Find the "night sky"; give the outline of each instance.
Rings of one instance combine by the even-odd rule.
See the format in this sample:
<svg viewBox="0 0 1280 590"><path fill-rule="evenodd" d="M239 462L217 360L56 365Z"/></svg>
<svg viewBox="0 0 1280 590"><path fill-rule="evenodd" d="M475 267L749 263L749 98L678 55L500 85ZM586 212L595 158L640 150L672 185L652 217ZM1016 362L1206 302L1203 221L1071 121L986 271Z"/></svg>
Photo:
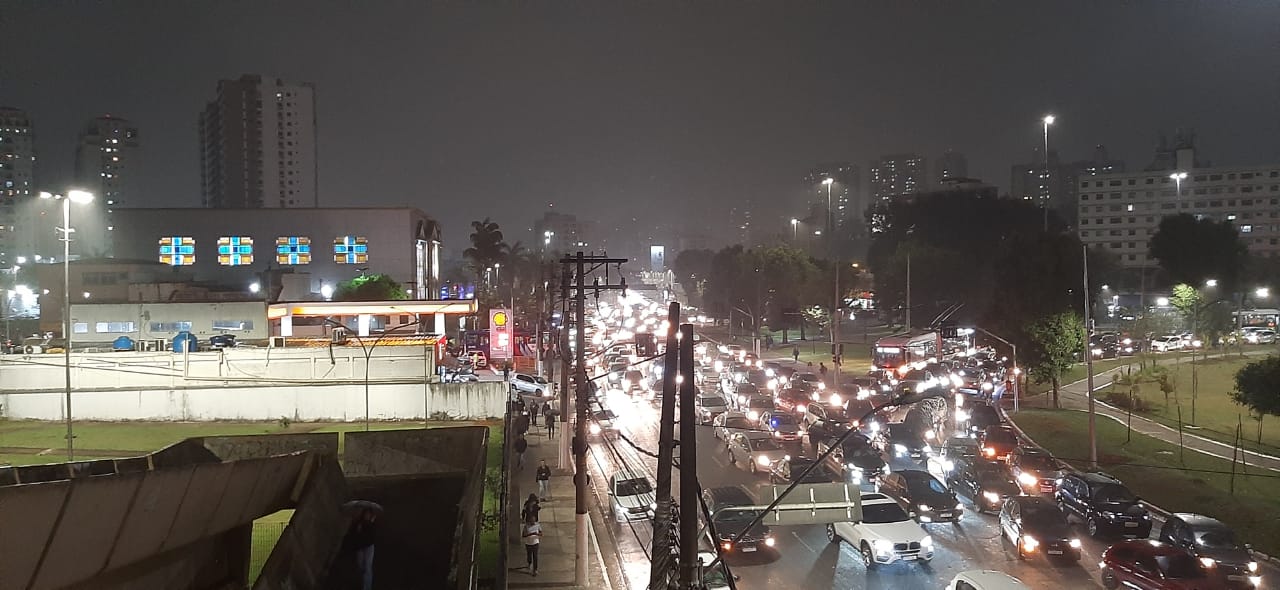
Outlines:
<svg viewBox="0 0 1280 590"><path fill-rule="evenodd" d="M42 185L69 183L76 132L89 119L105 112L134 121L143 141L139 206L199 205L196 117L222 78L258 73L317 85L321 205L415 205L442 220L449 250L463 247L468 222L488 215L512 230L528 228L547 204L605 222L632 217L651 225L665 215L712 227L731 203L751 198L760 210L786 216L780 204L800 199L802 175L816 162L847 159L863 169L878 154L914 150L932 159L949 147L968 155L971 174L1008 190L1010 163L1027 161L1041 140L1040 115L1057 114L1051 141L1068 159L1085 159L1099 142L1134 169L1146 166L1159 131L1195 127L1203 156L1221 165L1280 161L1280 4L1273 2L804 2L464 2L64 1L9 0L0 5L0 104L26 109L35 119Z"/></svg>

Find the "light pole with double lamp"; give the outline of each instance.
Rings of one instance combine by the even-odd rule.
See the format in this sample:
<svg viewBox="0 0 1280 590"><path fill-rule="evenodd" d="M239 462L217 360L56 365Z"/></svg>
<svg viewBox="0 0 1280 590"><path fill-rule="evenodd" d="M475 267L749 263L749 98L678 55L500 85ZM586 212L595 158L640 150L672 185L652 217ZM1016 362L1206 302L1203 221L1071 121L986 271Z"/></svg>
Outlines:
<svg viewBox="0 0 1280 590"><path fill-rule="evenodd" d="M64 357L64 384L67 457L69 462L74 460L74 441L72 415L72 393L70 358L72 342L72 322L70 312L69 266L69 247L73 230L70 223L70 204L74 202L80 204L87 204L93 201L94 195L90 192L79 190L70 190L65 195L42 192L39 195L41 199L53 199L62 201L63 225L58 230L62 235L62 240L64 244L62 310L63 315Z"/></svg>

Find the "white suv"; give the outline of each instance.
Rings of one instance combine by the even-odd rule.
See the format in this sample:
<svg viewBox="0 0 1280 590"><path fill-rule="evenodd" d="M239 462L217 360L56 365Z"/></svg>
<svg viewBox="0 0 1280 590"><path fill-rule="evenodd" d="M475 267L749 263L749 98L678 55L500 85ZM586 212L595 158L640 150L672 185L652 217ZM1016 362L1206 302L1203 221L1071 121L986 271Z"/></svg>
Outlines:
<svg viewBox="0 0 1280 590"><path fill-rule="evenodd" d="M934 546L932 538L926 533L922 526L913 520L896 501L881 493L865 493L861 494L862 522L839 522L827 525L827 534L829 542L838 543L843 539L858 550L865 566L869 570L881 565L913 561L928 562L934 557Z"/></svg>
<svg viewBox="0 0 1280 590"><path fill-rule="evenodd" d="M1155 338L1151 343L1151 347L1152 351L1165 352L1181 349L1184 345L1183 339L1178 336L1172 335Z"/></svg>

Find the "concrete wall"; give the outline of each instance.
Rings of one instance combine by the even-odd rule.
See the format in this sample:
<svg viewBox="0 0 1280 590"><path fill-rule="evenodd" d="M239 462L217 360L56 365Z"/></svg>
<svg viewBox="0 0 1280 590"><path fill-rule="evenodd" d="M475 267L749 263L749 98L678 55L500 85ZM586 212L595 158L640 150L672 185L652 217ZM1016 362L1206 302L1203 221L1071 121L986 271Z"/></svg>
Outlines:
<svg viewBox="0 0 1280 590"><path fill-rule="evenodd" d="M263 567L253 589L258 590L309 588L322 588L330 577L329 570L339 550L349 522L340 507L349 497L342 471L333 460L311 462L305 485L293 515Z"/></svg>
<svg viewBox="0 0 1280 590"><path fill-rule="evenodd" d="M366 367L364 352L358 345L327 348L243 348L187 354L126 352L122 353L77 353L72 355L72 388L118 389L160 387L169 388L191 385L297 382L338 383L364 380ZM63 355L0 355L0 392L61 391L66 386ZM423 357L424 349L410 346L374 347L367 366L371 380L411 380L422 381L426 364Z"/></svg>
<svg viewBox="0 0 1280 590"><path fill-rule="evenodd" d="M78 420L168 420L191 421L226 420L277 420L284 416L296 421L357 421L365 418L365 390L363 385L299 384L272 386L239 386L174 389L89 390L74 391L72 398L73 417ZM394 383L369 385L369 419L378 420L423 419L444 415L458 420L502 417L506 398L505 386L501 381L457 384ZM58 390L32 393L0 393L1 416L14 419L63 420L63 393Z"/></svg>

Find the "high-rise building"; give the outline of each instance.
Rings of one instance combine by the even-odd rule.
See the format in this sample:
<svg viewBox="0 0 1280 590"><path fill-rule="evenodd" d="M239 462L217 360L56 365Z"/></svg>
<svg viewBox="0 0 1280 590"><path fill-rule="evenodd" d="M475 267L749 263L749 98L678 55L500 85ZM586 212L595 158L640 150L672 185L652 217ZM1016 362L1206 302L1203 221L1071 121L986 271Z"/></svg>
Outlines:
<svg viewBox="0 0 1280 590"><path fill-rule="evenodd" d="M592 247L586 235L586 224L579 221L576 215L563 213L556 211L547 211L534 224L534 236L537 243L537 250L549 253L572 253L579 250L590 251Z"/></svg>
<svg viewBox="0 0 1280 590"><path fill-rule="evenodd" d="M137 197L138 161L138 131L127 120L106 115L91 120L80 133L77 146L75 165L75 188L92 192L96 197L88 207L77 210L76 231L72 248L78 255L98 258L112 255L112 234L115 230L114 209Z"/></svg>
<svg viewBox="0 0 1280 590"><path fill-rule="evenodd" d="M858 167L848 162L833 162L819 165L809 171L804 180L810 201L820 203L823 209L827 208L828 186L824 183L828 178L832 180L830 187L832 221L837 231L843 235L851 231L859 232L863 225L861 221L865 204L861 198L861 179Z"/></svg>
<svg viewBox="0 0 1280 590"><path fill-rule="evenodd" d="M936 171L933 179L935 183L940 184L948 180L958 178L968 178L968 164L966 156L961 153L948 149L940 156L936 162Z"/></svg>
<svg viewBox="0 0 1280 590"><path fill-rule="evenodd" d="M879 160L872 162L869 167L870 181L870 195L874 201L889 199L902 195L912 194L928 189L926 159L915 154L882 155Z"/></svg>
<svg viewBox="0 0 1280 590"><path fill-rule="evenodd" d="M1190 135L1182 135L1171 145L1162 140L1153 163L1141 171L1106 173L1080 178L1077 183L1080 239L1087 245L1104 249L1114 254L1121 265L1132 268L1154 266L1158 263L1149 257L1149 241L1156 232L1163 217L1182 213L1231 223L1252 255L1258 257L1280 257L1280 228L1276 216L1280 206L1280 163L1270 165L1214 167L1197 159Z"/></svg>
<svg viewBox="0 0 1280 590"><path fill-rule="evenodd" d="M1091 159L1068 162L1061 161L1056 150L1050 150L1047 165L1041 149L1034 150L1032 162L1012 165L1011 172L1010 197L1019 199L1033 201L1040 205L1048 204L1064 221L1070 227L1077 227L1079 180L1096 175L1125 171L1124 162L1110 158L1104 145L1096 145Z"/></svg>
<svg viewBox="0 0 1280 590"><path fill-rule="evenodd" d="M314 88L308 84L297 84L256 75L243 75L238 80L219 80L216 98L208 103L199 118L199 132L201 151L202 202L207 208L285 208L318 206L316 127Z"/></svg>
<svg viewBox="0 0 1280 590"><path fill-rule="evenodd" d="M0 106L0 268L11 268L20 256L27 258L36 252L36 232L32 229L29 209L36 205L31 201L36 197L35 168L36 160L32 122L24 111L14 108Z"/></svg>

